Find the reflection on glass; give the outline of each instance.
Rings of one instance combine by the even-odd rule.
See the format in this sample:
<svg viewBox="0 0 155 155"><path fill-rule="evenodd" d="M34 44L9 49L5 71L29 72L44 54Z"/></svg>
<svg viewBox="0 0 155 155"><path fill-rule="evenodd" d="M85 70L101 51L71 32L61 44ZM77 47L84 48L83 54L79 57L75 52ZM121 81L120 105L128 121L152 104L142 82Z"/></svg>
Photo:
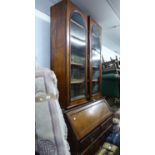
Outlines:
<svg viewBox="0 0 155 155"><path fill-rule="evenodd" d="M100 82L99 84L100 80L100 58L101 52L100 37L100 33L96 25L93 25L92 30L92 94L94 95L98 93L99 91L100 85L99 87Z"/></svg>
<svg viewBox="0 0 155 155"><path fill-rule="evenodd" d="M100 77L100 71L97 67L96 69L93 69L93 73L91 74L93 74L92 78L95 82L95 80L98 81Z"/></svg>
<svg viewBox="0 0 155 155"><path fill-rule="evenodd" d="M77 38L72 36L71 39L72 44L74 44L76 46L86 46L86 42Z"/></svg>
<svg viewBox="0 0 155 155"><path fill-rule="evenodd" d="M84 27L77 23L73 20L71 20L71 27L72 27L71 31L71 35L77 37L77 38L82 40L86 40L85 35L85 31Z"/></svg>
<svg viewBox="0 0 155 155"><path fill-rule="evenodd" d="M99 67L100 65L100 53L93 49L92 52L92 63L93 67Z"/></svg>
<svg viewBox="0 0 155 155"><path fill-rule="evenodd" d="M85 97L85 84L83 83L74 83L76 84L72 84L71 87L71 100L79 99Z"/></svg>
<svg viewBox="0 0 155 155"><path fill-rule="evenodd" d="M85 87L86 79L86 69L85 65L86 61L86 52L85 54L86 48L86 30L84 22L80 14L76 12L74 12L71 17L70 31L70 35L71 53L71 99L72 101L78 99L80 99L86 97L86 85Z"/></svg>
<svg viewBox="0 0 155 155"><path fill-rule="evenodd" d="M99 83L93 82L92 87L92 93L94 94L98 93L99 89Z"/></svg>
<svg viewBox="0 0 155 155"><path fill-rule="evenodd" d="M96 37L92 36L92 47L97 50L100 51L100 39Z"/></svg>
<svg viewBox="0 0 155 155"><path fill-rule="evenodd" d="M71 70L71 77L72 81L75 80L86 80L84 79L85 77L85 71L83 67L80 68L80 67L72 65Z"/></svg>

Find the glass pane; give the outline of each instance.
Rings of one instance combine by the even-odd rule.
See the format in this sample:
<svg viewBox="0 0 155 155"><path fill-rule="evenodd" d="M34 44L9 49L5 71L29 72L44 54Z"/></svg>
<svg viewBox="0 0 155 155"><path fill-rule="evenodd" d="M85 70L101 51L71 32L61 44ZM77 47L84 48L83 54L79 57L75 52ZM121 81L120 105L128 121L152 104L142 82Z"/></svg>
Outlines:
<svg viewBox="0 0 155 155"><path fill-rule="evenodd" d="M92 94L94 95L98 93L100 88L99 83L100 85L100 60L101 52L100 37L100 33L98 27L95 25L93 25L92 30L92 50L91 48L92 52Z"/></svg>
<svg viewBox="0 0 155 155"><path fill-rule="evenodd" d="M86 30L84 22L80 14L76 12L74 12L71 17L70 31L70 35L71 53L71 99L72 101L78 99L85 98L86 96L86 85L85 87L86 79L86 69L85 65L86 61Z"/></svg>
<svg viewBox="0 0 155 155"><path fill-rule="evenodd" d="M97 94L99 91L99 81L98 83L94 82L93 81L92 88L92 94Z"/></svg>
<svg viewBox="0 0 155 155"><path fill-rule="evenodd" d="M71 36L74 38L80 39L81 41L85 41L86 37L85 39L85 31L84 27L83 27L77 23L75 21L71 20L71 28L72 26L71 31Z"/></svg>
<svg viewBox="0 0 155 155"><path fill-rule="evenodd" d="M94 67L98 67L99 69L100 63L100 53L98 52L94 49L92 49L92 66Z"/></svg>
<svg viewBox="0 0 155 155"><path fill-rule="evenodd" d="M72 84L71 87L71 100L73 100L80 99L85 97L85 84L84 83L80 83L78 84Z"/></svg>
<svg viewBox="0 0 155 155"><path fill-rule="evenodd" d="M92 77L93 81L98 81L100 77L100 72L99 68L94 68L92 71L94 72L92 74L94 75Z"/></svg>

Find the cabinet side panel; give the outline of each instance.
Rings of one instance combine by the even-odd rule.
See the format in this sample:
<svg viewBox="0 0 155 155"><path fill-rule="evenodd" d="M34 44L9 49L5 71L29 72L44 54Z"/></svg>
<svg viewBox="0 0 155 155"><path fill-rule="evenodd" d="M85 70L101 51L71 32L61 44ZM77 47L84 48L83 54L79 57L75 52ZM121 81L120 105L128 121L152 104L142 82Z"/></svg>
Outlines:
<svg viewBox="0 0 155 155"><path fill-rule="evenodd" d="M66 7L65 2L61 2L56 5L52 7L51 8L51 68L55 73L57 77L58 81L59 98L60 104L62 108L65 108L67 100L67 94L66 87L67 89L66 82L66 66L67 68L66 61Z"/></svg>
<svg viewBox="0 0 155 155"><path fill-rule="evenodd" d="M66 7L65 2L61 2L56 5L52 7L51 8L51 34L52 48L61 48L59 47L65 46L66 42L65 35L66 37Z"/></svg>

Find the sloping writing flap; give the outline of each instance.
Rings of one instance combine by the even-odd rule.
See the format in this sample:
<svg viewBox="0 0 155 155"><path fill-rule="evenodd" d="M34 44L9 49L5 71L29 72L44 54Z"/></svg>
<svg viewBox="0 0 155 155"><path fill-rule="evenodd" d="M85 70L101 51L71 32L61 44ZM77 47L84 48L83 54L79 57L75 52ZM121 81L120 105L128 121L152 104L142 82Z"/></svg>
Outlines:
<svg viewBox="0 0 155 155"><path fill-rule="evenodd" d="M109 117L113 114L112 113L110 110L108 105L107 104L106 100L102 99L102 100L97 101L90 104L76 109L68 112L67 115L68 120L77 138L80 139L82 138L94 129L103 122Z"/></svg>

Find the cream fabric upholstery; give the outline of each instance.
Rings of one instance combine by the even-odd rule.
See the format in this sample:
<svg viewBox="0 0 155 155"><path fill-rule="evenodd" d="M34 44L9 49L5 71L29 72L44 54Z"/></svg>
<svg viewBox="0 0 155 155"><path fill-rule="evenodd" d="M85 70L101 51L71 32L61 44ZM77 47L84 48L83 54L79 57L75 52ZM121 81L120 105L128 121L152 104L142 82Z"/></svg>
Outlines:
<svg viewBox="0 0 155 155"><path fill-rule="evenodd" d="M35 106L35 119L37 143L37 147L36 148L40 154L41 155L70 155L68 142L67 141L67 129L63 116L58 100L58 95L59 97L57 86L57 80L55 75L54 72L48 69L40 68L38 68L35 73L35 95L36 99Z"/></svg>

